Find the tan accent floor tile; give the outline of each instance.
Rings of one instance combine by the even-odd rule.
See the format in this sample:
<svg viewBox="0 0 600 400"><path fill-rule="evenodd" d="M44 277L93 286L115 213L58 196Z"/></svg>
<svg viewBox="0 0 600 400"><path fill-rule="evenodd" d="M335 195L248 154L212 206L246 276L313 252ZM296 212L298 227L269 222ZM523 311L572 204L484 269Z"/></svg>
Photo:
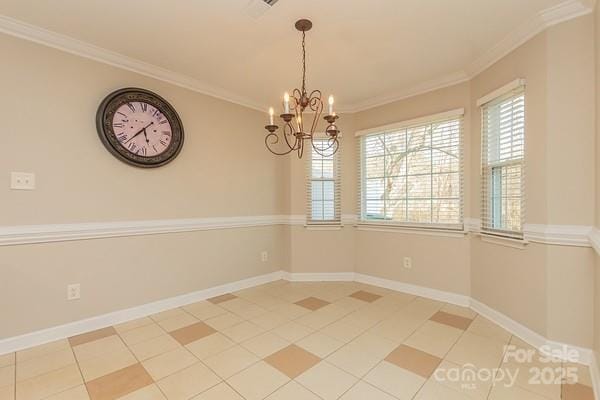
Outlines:
<svg viewBox="0 0 600 400"><path fill-rule="evenodd" d="M15 371L16 369L15 365L11 365L4 367L0 368L0 387L11 385L14 385L15 381Z"/></svg>
<svg viewBox="0 0 600 400"><path fill-rule="evenodd" d="M450 326L432 321L428 321L411 335L404 343L404 344L433 355L440 358L444 358L447 353L458 340L460 338L464 331Z"/></svg>
<svg viewBox="0 0 600 400"><path fill-rule="evenodd" d="M150 317L153 321L157 322L175 317L180 315L184 313L184 310L180 308L173 308L175 309L171 309L151 315Z"/></svg>
<svg viewBox="0 0 600 400"><path fill-rule="evenodd" d="M475 311L467 307L462 307L457 305L449 304L445 304L440 311L460 316L471 320L475 319L478 315Z"/></svg>
<svg viewBox="0 0 600 400"><path fill-rule="evenodd" d="M292 379L297 377L320 362L322 360L315 355L295 345L291 345L271 355L263 360Z"/></svg>
<svg viewBox="0 0 600 400"><path fill-rule="evenodd" d="M171 332L170 331L171 336L179 342L180 344L185 345L215 333L217 331L203 322L198 322L194 324Z"/></svg>
<svg viewBox="0 0 600 400"><path fill-rule="evenodd" d="M225 383L221 383L217 385L193 398L192 400L245 400L228 385Z"/></svg>
<svg viewBox="0 0 600 400"><path fill-rule="evenodd" d="M227 311L223 314L203 321L208 325L219 331L240 323L244 321L244 319L237 315Z"/></svg>
<svg viewBox="0 0 600 400"><path fill-rule="evenodd" d="M253 364L259 360L256 356L247 350L240 346L235 346L211 357L207 358L203 361L206 365L224 379L228 378Z"/></svg>
<svg viewBox="0 0 600 400"><path fill-rule="evenodd" d="M15 353L7 353L9 354L0 355L0 367L3 367L16 364L15 363Z"/></svg>
<svg viewBox="0 0 600 400"><path fill-rule="evenodd" d="M405 345L401 345L389 354L385 359L388 362L422 377L428 379L442 361L441 359L430 354Z"/></svg>
<svg viewBox="0 0 600 400"><path fill-rule="evenodd" d="M21 381L59 369L75 363L75 358L71 349L64 349L25 361L17 363L16 381ZM0 369L0 386L2 386L2 381L1 374L2 369Z"/></svg>
<svg viewBox="0 0 600 400"><path fill-rule="evenodd" d="M220 333L216 333L190 343L185 347L190 351L198 358L202 360L217 354L234 346L236 343Z"/></svg>
<svg viewBox="0 0 600 400"><path fill-rule="evenodd" d="M480 336L465 332L445 357L449 361L459 365L473 364L479 368L497 368L501 362L504 350L504 344L500 342Z"/></svg>
<svg viewBox="0 0 600 400"><path fill-rule="evenodd" d="M562 386L562 400L594 400L594 392L592 387L580 384L566 384Z"/></svg>
<svg viewBox="0 0 600 400"><path fill-rule="evenodd" d="M20 400L35 400L45 398L83 384L83 381L77 365L73 364L64 368L17 383L16 388L17 398Z"/></svg>
<svg viewBox="0 0 600 400"><path fill-rule="evenodd" d="M383 391L401 399L411 399L420 389L427 380L423 377L403 368L397 366L384 360L367 374L364 379L367 382Z"/></svg>
<svg viewBox="0 0 600 400"><path fill-rule="evenodd" d="M214 304L219 304L238 298L238 297L230 293L218 296L208 299L206 300Z"/></svg>
<svg viewBox="0 0 600 400"><path fill-rule="evenodd" d="M503 385L497 385L492 388L490 394L488 398L490 400L548 400L548 398L538 395L532 392L526 390L518 386L506 387Z"/></svg>
<svg viewBox="0 0 600 400"><path fill-rule="evenodd" d="M227 328L222 330L221 332L228 337L234 341L240 343L257 336L266 331L253 323L246 321L240 323Z"/></svg>
<svg viewBox="0 0 600 400"><path fill-rule="evenodd" d="M15 390L15 385L12 385L8 386L0 387L0 400L14 400Z"/></svg>
<svg viewBox="0 0 600 400"><path fill-rule="evenodd" d="M333 400L337 399L357 382L357 378L326 362L323 361L305 372L296 379L297 382L325 400Z"/></svg>
<svg viewBox="0 0 600 400"><path fill-rule="evenodd" d="M45 355L46 354L50 353L64 349L70 348L69 340L65 339L52 342L46 344L23 350L16 352L16 358L17 362L21 362L27 360Z"/></svg>
<svg viewBox="0 0 600 400"><path fill-rule="evenodd" d="M296 344L300 347L321 358L325 358L337 350L345 344L345 343L338 340L330 337L319 332L317 332L298 341Z"/></svg>
<svg viewBox="0 0 600 400"><path fill-rule="evenodd" d="M471 398L461 393L440 384L436 382L431 378L420 390L414 400L471 400Z"/></svg>
<svg viewBox="0 0 600 400"><path fill-rule="evenodd" d="M267 396L271 394L290 380L287 376L263 361L261 361L242 371L228 379L227 383L247 400L262 400Z"/></svg>
<svg viewBox="0 0 600 400"><path fill-rule="evenodd" d="M507 344L510 339L512 334L489 320L481 316L477 316L466 331L481 336L497 340Z"/></svg>
<svg viewBox="0 0 600 400"><path fill-rule="evenodd" d="M445 312L440 311L433 315L430 320L453 327L458 329L465 330L469 327L473 320L467 318Z"/></svg>
<svg viewBox="0 0 600 400"><path fill-rule="evenodd" d="M304 326L294 322L290 322L286 324L276 328L271 331L277 335L291 342L295 342L309 335L315 331L314 329Z"/></svg>
<svg viewBox="0 0 600 400"><path fill-rule="evenodd" d="M190 314L184 312L172 317L161 320L157 322L165 331L170 332L182 328L186 327L195 323L199 322L199 320Z"/></svg>
<svg viewBox="0 0 600 400"><path fill-rule="evenodd" d="M148 359L172 350L176 349L181 346L173 337L167 334L165 334L155 338L130 346L130 349L137 359L141 361Z"/></svg>
<svg viewBox="0 0 600 400"><path fill-rule="evenodd" d="M184 310L200 320L205 320L222 314L227 312L226 310L209 302L203 301L202 302L194 303L183 307Z"/></svg>
<svg viewBox="0 0 600 400"><path fill-rule="evenodd" d="M168 352L142 362L142 364L154 380L157 381L163 378L187 367L199 361L198 359L192 355L189 351L182 347Z"/></svg>
<svg viewBox="0 0 600 400"><path fill-rule="evenodd" d="M138 363L111 373L86 383L86 386L90 395L91 400L110 400L118 398L133 392L139 389L152 384L153 380L143 367L142 365Z"/></svg>
<svg viewBox="0 0 600 400"><path fill-rule="evenodd" d="M295 302L294 304L305 308L312 311L315 311L330 304L329 302L320 299L315 297L309 297L302 300Z"/></svg>
<svg viewBox="0 0 600 400"><path fill-rule="evenodd" d="M56 394L49 397L43 400L90 400L89 395L85 386L86 385L81 385Z"/></svg>
<svg viewBox="0 0 600 400"><path fill-rule="evenodd" d="M185 369L167 377L156 383L169 400L186 400L205 391L221 382L220 378L208 368L201 363L197 363Z"/></svg>
<svg viewBox="0 0 600 400"><path fill-rule="evenodd" d="M136 364L138 361L129 350L124 350L122 351L114 352L83 359L78 361L80 369L85 381L88 382L94 380L103 376Z"/></svg>
<svg viewBox="0 0 600 400"><path fill-rule="evenodd" d="M563 367L566 375L565 383L569 383L571 384L575 383L579 383L583 385L592 387L593 385L590 371L589 367L581 364L573 363L563 363ZM577 379L569 379L568 373L570 373Z"/></svg>
<svg viewBox="0 0 600 400"><path fill-rule="evenodd" d="M127 345L131 346L142 342L162 335L166 332L155 323L147 325L143 326L126 331L120 334L120 336Z"/></svg>
<svg viewBox="0 0 600 400"><path fill-rule="evenodd" d="M339 399L342 400L396 400L395 398L380 390L369 384L362 381L360 381L354 386Z"/></svg>
<svg viewBox="0 0 600 400"><path fill-rule="evenodd" d="M112 327L108 327L96 330L71 337L68 339L70 344L72 347L80 345L100 339L113 335L118 334L114 327L110 326Z"/></svg>
<svg viewBox="0 0 600 400"><path fill-rule="evenodd" d="M264 358L288 346L289 342L270 332L267 332L242 343L242 346L249 350L260 358Z"/></svg>
<svg viewBox="0 0 600 400"><path fill-rule="evenodd" d="M119 400L166 400L166 398L160 390L156 384L151 384L119 398Z"/></svg>
<svg viewBox="0 0 600 400"><path fill-rule="evenodd" d="M351 297L366 302L371 303L381 298L382 296L369 292L362 290L354 293L349 296Z"/></svg>
<svg viewBox="0 0 600 400"><path fill-rule="evenodd" d="M396 343L374 335L366 334L359 337L338 350L328 357L327 361L336 366L352 374L357 377L362 377L371 369L381 361L397 347Z"/></svg>
<svg viewBox="0 0 600 400"><path fill-rule="evenodd" d="M147 317L143 317L134 320L115 325L114 326L115 330L120 334L130 330L145 326L147 325L154 324L154 322L151 318Z"/></svg>
<svg viewBox="0 0 600 400"><path fill-rule="evenodd" d="M294 381L291 381L276 391L266 398L266 400L322 400L320 398L310 391Z"/></svg>

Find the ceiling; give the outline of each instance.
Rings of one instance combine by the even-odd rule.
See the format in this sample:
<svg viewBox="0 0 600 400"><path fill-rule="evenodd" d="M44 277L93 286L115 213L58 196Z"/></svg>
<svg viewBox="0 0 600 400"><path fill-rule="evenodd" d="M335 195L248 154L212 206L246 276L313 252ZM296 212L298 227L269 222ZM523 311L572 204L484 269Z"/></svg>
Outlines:
<svg viewBox="0 0 600 400"><path fill-rule="evenodd" d="M118 65L120 54L126 67L229 100L259 109L278 104L282 93L300 85L300 35L293 27L298 18L310 18L315 25L307 35L307 82L309 89L319 88L327 95L332 92L343 109L354 111L466 79L527 38L559 19L583 13L591 0L472 0L281 0L259 17L248 15L249 6L261 0L130 0L126 1L82 0L43 1L39 0L1 0L0 8L0 30L6 32L21 31L20 37L36 36L38 41L58 42L60 47L89 56L86 52L95 52L95 59L111 57L110 63Z"/></svg>

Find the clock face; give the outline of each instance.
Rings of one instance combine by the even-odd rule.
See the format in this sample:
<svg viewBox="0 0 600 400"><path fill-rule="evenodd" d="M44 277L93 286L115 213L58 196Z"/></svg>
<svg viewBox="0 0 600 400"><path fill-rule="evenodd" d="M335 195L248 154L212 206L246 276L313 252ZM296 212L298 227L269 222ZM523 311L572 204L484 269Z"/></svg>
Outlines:
<svg viewBox="0 0 600 400"><path fill-rule="evenodd" d="M181 149L183 142L183 129L180 119L171 105L154 93L141 89L121 89L108 96L102 103L98 111L97 122L98 132L102 141L107 149L120 160L139 167L155 167L163 165L174 159Z"/></svg>

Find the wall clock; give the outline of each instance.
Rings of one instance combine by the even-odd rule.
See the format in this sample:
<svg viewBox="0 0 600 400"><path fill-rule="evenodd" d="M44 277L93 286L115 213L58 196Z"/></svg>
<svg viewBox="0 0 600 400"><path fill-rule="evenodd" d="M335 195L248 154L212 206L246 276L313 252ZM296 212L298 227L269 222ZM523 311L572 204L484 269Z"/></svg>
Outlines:
<svg viewBox="0 0 600 400"><path fill-rule="evenodd" d="M180 119L174 108L165 99L150 91L137 88L125 88L116 91L107 96L100 105L97 114L96 123L99 136L105 147L117 158L125 163L139 167L149 168L162 166L173 160L179 153L182 147L184 139L184 130Z"/></svg>

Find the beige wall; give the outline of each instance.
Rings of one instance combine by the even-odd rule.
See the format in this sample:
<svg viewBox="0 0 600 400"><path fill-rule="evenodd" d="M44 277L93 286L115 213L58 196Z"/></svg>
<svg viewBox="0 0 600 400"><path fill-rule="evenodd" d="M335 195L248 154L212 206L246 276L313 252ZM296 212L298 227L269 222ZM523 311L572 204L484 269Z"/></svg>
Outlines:
<svg viewBox="0 0 600 400"><path fill-rule="evenodd" d="M119 69L22 40L0 34L0 50L11 57L3 57L0 78L2 116L0 123L3 144L0 148L0 169L2 173L0 225L41 224L179 218L273 215L287 212L285 198L286 162L265 151L262 138L265 114ZM288 253L285 227L252 228L19 246L0 247L0 338L16 335L281 269L287 262ZM182 118L186 135L183 150L176 160L164 167L148 170L126 166L108 153L98 139L95 127L95 114L100 101L114 89L135 85L155 91L172 103ZM11 191L8 187L9 171L36 172L37 186L36 191ZM82 297L80 301L66 302L66 285L81 282ZM263 250L269 251L269 262L261 264L259 254Z"/></svg>

